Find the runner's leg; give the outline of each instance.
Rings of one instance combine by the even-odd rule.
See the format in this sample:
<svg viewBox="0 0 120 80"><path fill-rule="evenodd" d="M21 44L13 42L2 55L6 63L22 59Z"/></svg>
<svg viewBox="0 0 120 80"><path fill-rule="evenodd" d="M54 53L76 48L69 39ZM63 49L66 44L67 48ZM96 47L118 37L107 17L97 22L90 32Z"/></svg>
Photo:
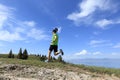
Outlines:
<svg viewBox="0 0 120 80"><path fill-rule="evenodd" d="M61 53L63 56L64 54L64 53L62 49L59 50L61 51L54 52L54 54L55 56Z"/></svg>
<svg viewBox="0 0 120 80"><path fill-rule="evenodd" d="M52 60L51 59L51 53L53 49L53 47L54 46L50 45L48 53L48 61Z"/></svg>
<svg viewBox="0 0 120 80"><path fill-rule="evenodd" d="M56 44L54 47L54 54L55 56L59 54L60 52L58 50L58 46Z"/></svg>
<svg viewBox="0 0 120 80"><path fill-rule="evenodd" d="M48 61L52 60L51 59L51 51L49 49L48 54Z"/></svg>

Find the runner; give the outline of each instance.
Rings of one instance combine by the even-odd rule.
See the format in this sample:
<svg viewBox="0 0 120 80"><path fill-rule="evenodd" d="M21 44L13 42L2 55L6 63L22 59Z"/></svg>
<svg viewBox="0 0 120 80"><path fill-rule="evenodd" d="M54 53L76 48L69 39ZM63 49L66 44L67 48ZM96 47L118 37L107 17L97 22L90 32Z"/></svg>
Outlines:
<svg viewBox="0 0 120 80"><path fill-rule="evenodd" d="M55 28L54 30L53 28L52 35L53 33L52 37L52 41L49 48L48 55L48 62L52 61L51 60L51 53L54 49L54 54L55 56L61 53L63 56L64 54L62 49L59 50L61 51L58 51L58 40L59 38L57 33L58 29L59 28Z"/></svg>

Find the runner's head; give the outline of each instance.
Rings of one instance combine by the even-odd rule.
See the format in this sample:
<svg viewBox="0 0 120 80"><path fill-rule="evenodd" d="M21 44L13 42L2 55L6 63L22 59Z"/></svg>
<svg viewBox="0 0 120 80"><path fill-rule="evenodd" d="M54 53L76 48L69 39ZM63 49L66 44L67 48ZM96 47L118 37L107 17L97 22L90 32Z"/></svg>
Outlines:
<svg viewBox="0 0 120 80"><path fill-rule="evenodd" d="M58 28L53 29L56 30L57 33L58 29Z"/></svg>
<svg viewBox="0 0 120 80"><path fill-rule="evenodd" d="M59 28L55 28L55 30L54 28L52 32L54 33L57 33L58 29Z"/></svg>
<svg viewBox="0 0 120 80"><path fill-rule="evenodd" d="M57 31L55 29L51 32L56 33Z"/></svg>

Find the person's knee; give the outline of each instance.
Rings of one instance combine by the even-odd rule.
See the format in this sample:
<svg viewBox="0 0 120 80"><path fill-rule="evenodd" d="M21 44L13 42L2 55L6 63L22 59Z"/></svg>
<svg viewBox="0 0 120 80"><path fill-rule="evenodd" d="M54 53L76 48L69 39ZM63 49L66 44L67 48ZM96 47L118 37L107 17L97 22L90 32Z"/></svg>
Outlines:
<svg viewBox="0 0 120 80"><path fill-rule="evenodd" d="M55 57L57 55L59 54L56 52L54 52Z"/></svg>
<svg viewBox="0 0 120 80"><path fill-rule="evenodd" d="M51 51L49 50L48 54L51 54Z"/></svg>

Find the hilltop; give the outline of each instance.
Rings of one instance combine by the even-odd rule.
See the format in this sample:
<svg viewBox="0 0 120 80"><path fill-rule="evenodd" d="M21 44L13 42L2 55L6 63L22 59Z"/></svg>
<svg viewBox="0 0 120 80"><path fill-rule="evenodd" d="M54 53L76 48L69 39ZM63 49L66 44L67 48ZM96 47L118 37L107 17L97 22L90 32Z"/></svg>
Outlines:
<svg viewBox="0 0 120 80"><path fill-rule="evenodd" d="M26 60L19 59L13 58L6 58L6 55L4 55L4 59L3 57L2 59L0 54L0 80L120 80L119 76L120 72L120 70L118 69L103 68L99 67L88 66L80 65L76 65L68 63L54 62L47 63L39 60L40 59L34 56L28 56L30 57Z"/></svg>

